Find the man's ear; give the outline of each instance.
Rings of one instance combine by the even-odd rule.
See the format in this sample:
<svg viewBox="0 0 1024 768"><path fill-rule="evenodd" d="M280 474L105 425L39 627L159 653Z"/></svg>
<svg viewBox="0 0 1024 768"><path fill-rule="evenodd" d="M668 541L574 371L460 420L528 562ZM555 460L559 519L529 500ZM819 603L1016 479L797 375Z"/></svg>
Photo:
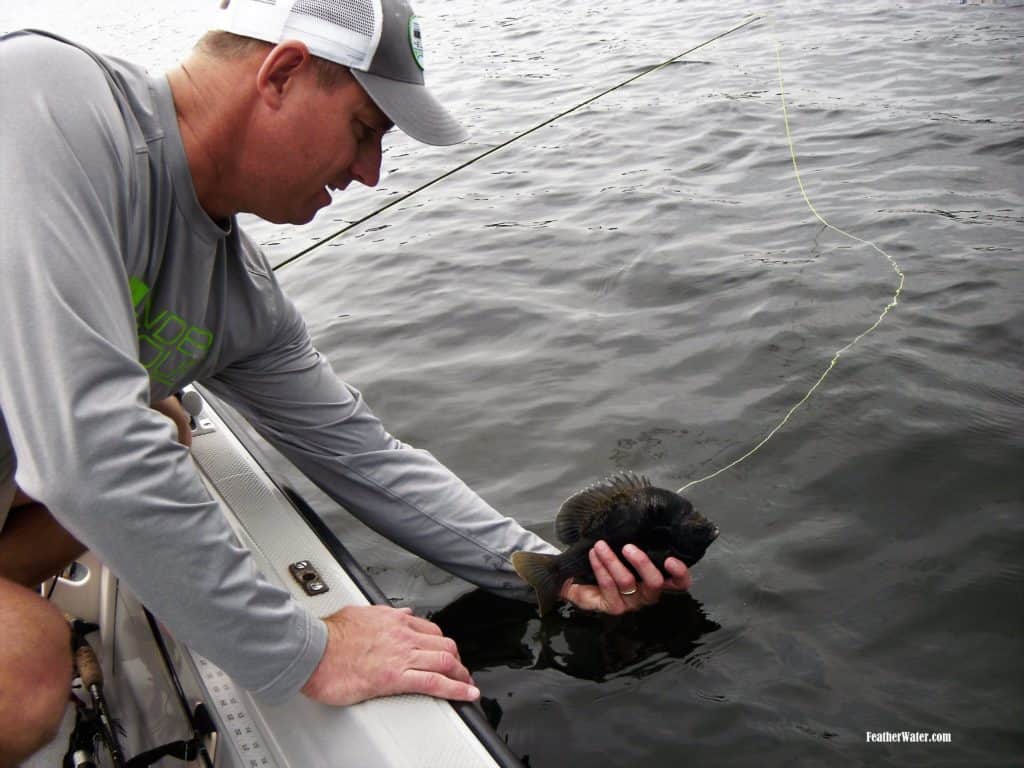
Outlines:
<svg viewBox="0 0 1024 768"><path fill-rule="evenodd" d="M283 42L275 46L267 55L257 73L257 89L262 99L272 108L279 108L285 96L294 84L296 77L312 64L311 54L304 43L292 40Z"/></svg>

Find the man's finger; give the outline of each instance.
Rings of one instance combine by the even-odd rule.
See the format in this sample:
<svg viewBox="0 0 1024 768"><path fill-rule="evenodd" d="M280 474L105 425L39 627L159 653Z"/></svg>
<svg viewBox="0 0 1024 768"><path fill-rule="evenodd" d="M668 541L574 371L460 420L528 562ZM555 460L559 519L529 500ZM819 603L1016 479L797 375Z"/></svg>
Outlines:
<svg viewBox="0 0 1024 768"><path fill-rule="evenodd" d="M605 605L606 612L613 614L620 614L627 609L620 588L598 553L596 546L589 551L589 559Z"/></svg>
<svg viewBox="0 0 1024 768"><path fill-rule="evenodd" d="M431 634L417 633L412 642L415 649L430 651L441 651L449 653L457 658L461 658L456 644L454 640L446 636L440 636Z"/></svg>
<svg viewBox="0 0 1024 768"><path fill-rule="evenodd" d="M664 566L670 577L666 584L666 587L674 590L684 591L689 590L692 583L692 576L687 566L680 560L674 557L670 557L665 560Z"/></svg>
<svg viewBox="0 0 1024 768"><path fill-rule="evenodd" d="M616 590L620 593L629 593L637 589L636 578L621 561L606 542L599 541L593 549L604 566L610 574L616 586Z"/></svg>
<svg viewBox="0 0 1024 768"><path fill-rule="evenodd" d="M423 650L415 650L410 657L409 668L442 674L446 677L469 684L474 683L468 670L455 655L445 651Z"/></svg>
<svg viewBox="0 0 1024 768"><path fill-rule="evenodd" d="M475 686L467 683L454 680L437 673L414 669L404 671L403 676L402 693L418 693L444 699L462 701L476 701L480 696L480 690Z"/></svg>
<svg viewBox="0 0 1024 768"><path fill-rule="evenodd" d="M658 568L642 550L631 544L623 548L623 555L633 566L639 574L642 580L641 588L646 592L647 596L655 599L664 586L665 580Z"/></svg>
<svg viewBox="0 0 1024 768"><path fill-rule="evenodd" d="M412 615L410 615L407 620L410 627L419 632L432 635L443 636L443 632L438 625L426 619Z"/></svg>

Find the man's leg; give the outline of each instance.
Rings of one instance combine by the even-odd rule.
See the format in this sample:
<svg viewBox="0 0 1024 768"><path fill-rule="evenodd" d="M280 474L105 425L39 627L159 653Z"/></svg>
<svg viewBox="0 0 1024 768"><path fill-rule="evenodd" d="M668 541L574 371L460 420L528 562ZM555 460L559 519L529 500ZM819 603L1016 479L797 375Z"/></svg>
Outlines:
<svg viewBox="0 0 1024 768"><path fill-rule="evenodd" d="M59 573L85 551L85 547L59 524L45 507L17 489L6 521L0 518L0 678L0 768L15 766L54 738L69 699L72 668L69 627L61 612L30 589ZM188 416L175 398L169 398L152 406L170 418L177 428L180 441L187 446L191 444Z"/></svg>
<svg viewBox="0 0 1024 768"><path fill-rule="evenodd" d="M69 697L72 668L69 627L58 609L31 589L59 572L83 552L85 548L58 524L44 507L18 491L0 536L0 768L15 766L53 739L58 729Z"/></svg>
<svg viewBox="0 0 1024 768"><path fill-rule="evenodd" d="M69 626L59 611L33 591L0 577L0 768L15 766L55 737L69 699L72 666Z"/></svg>
<svg viewBox="0 0 1024 768"><path fill-rule="evenodd" d="M5 578L27 587L33 587L56 575L85 551L85 547L58 523L46 508L26 496L19 491L0 535L0 578Z"/></svg>
<svg viewBox="0 0 1024 768"><path fill-rule="evenodd" d="M6 578L27 587L33 587L56 575L85 552L85 547L61 526L44 507L17 489L6 523L0 519L0 578ZM176 428L179 442L191 447L191 431L189 425L189 415L174 396L152 403L151 407L166 416Z"/></svg>

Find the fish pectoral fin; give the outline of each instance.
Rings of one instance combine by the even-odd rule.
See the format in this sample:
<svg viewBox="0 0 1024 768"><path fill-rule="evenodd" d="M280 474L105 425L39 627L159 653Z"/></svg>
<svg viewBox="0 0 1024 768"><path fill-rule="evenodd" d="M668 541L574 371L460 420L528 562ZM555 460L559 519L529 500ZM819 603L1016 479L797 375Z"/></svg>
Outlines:
<svg viewBox="0 0 1024 768"><path fill-rule="evenodd" d="M558 555L553 555L521 551L513 553L511 560L513 567L521 578L533 588L537 597L541 616L548 613L554 606L558 599L559 590L561 585L558 576Z"/></svg>
<svg viewBox="0 0 1024 768"><path fill-rule="evenodd" d="M595 522L603 522L614 505L615 497L652 486L646 477L627 472L611 477L576 493L563 503L555 520L556 534L559 540L570 545L585 537L592 538L601 538L590 535Z"/></svg>

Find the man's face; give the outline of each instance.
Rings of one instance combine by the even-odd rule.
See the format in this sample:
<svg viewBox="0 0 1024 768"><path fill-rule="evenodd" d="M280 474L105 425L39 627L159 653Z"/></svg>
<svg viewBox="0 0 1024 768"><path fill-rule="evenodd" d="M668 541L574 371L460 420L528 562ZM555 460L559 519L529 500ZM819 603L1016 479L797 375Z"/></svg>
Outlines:
<svg viewBox="0 0 1024 768"><path fill-rule="evenodd" d="M353 180L374 187L379 179L383 136L392 126L390 119L377 107L357 81L352 79L332 88L323 88L311 76L294 83L299 92L292 93L288 109L286 130L282 131L278 147L271 156L263 159L269 168L259 195L260 204L255 213L275 223L303 224L311 220L317 211L331 203L330 190L344 190Z"/></svg>

